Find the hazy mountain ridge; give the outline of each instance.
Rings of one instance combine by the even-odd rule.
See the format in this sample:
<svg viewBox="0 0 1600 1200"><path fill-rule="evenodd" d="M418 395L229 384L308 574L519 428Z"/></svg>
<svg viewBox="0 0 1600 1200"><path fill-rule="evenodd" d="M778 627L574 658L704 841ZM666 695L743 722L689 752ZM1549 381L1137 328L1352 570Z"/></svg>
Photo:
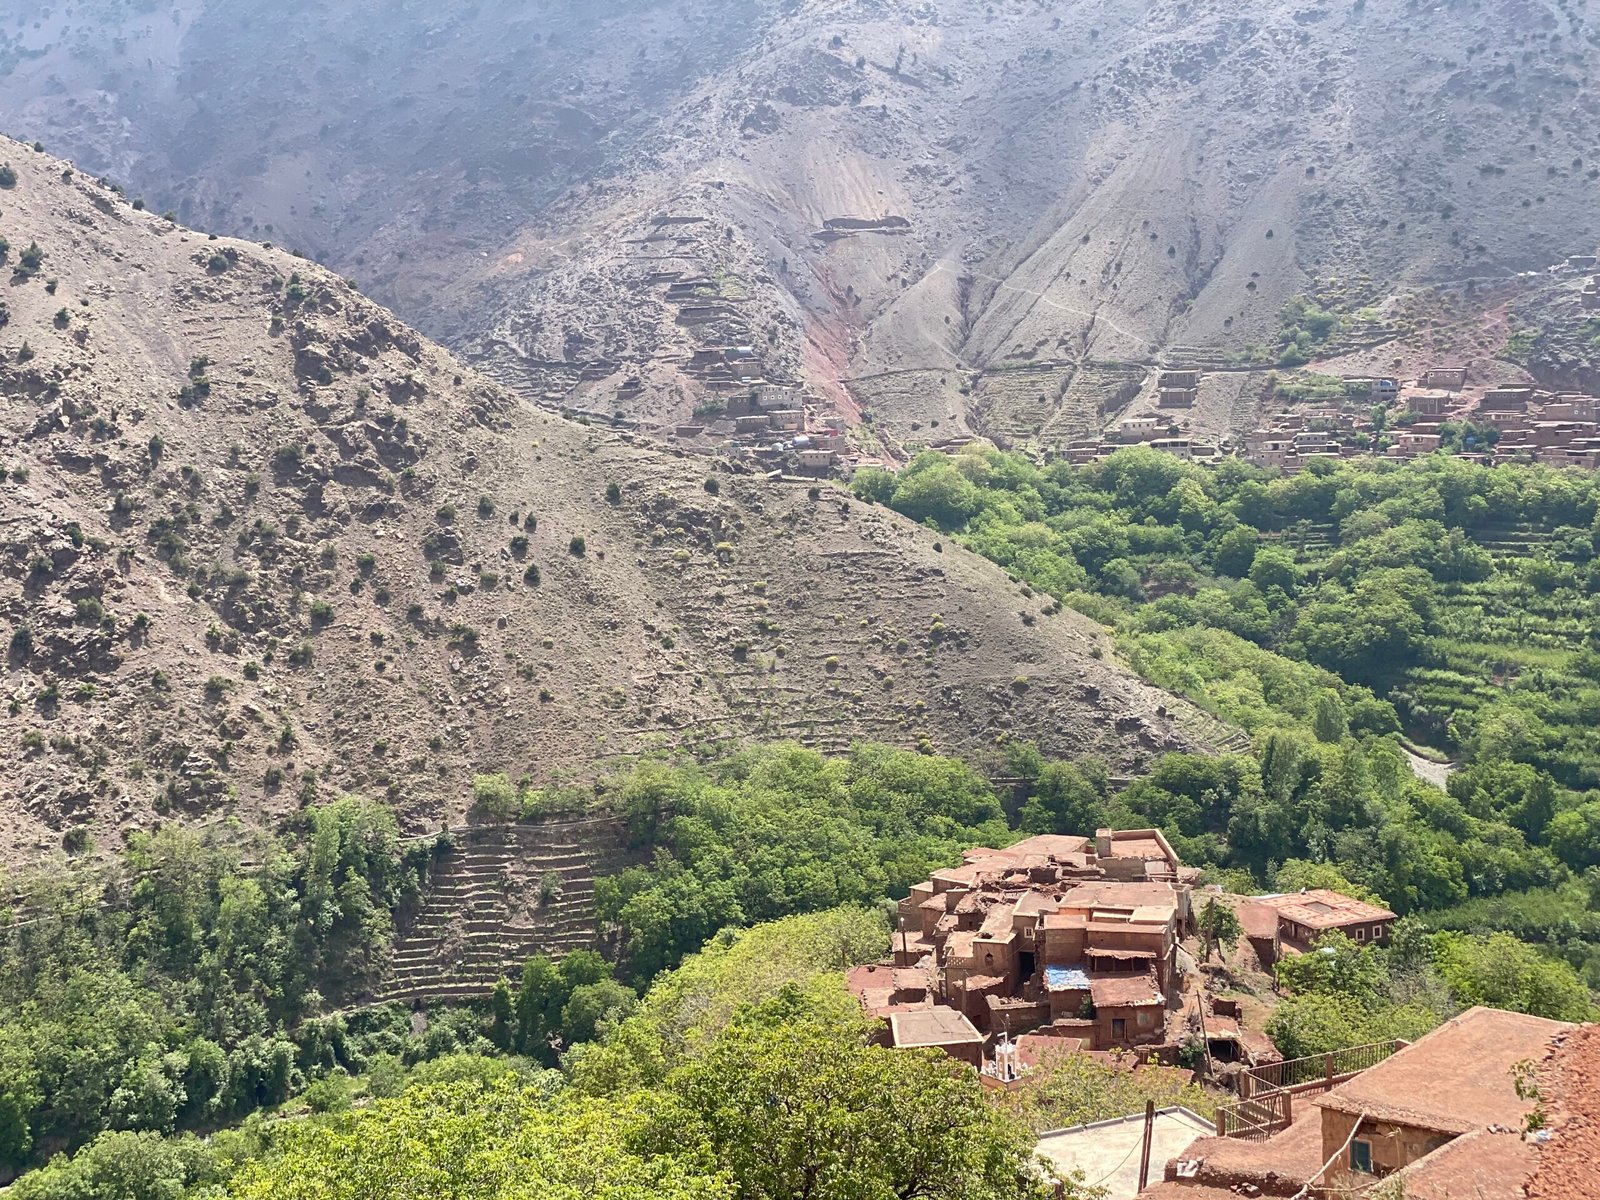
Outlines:
<svg viewBox="0 0 1600 1200"><path fill-rule="evenodd" d="M711 0L526 9L492 2L438 16L430 6L299 8L244 19L230 0L186 0L171 30L147 15L127 21L125 51L89 35L24 30L30 52L0 89L0 118L105 165L182 216L312 249L530 395L669 424L687 419L703 394L675 363L695 336L739 332L759 347L769 375L801 377L849 417L866 408L898 440L931 423L989 431L970 375L1058 361L1064 378L1033 401L1039 426L1062 436L1108 419L1119 390L1078 367L1271 345L1284 302L1337 281L1351 312L1418 283L1504 278L1600 241L1590 162L1600 164L1591 52L1600 31L1578 5L1553 0L1413 6L1402 0L1267 4L1110 0L1069 5L841 0L799 6ZM665 267L724 279L740 320L687 333L627 241L649 237L667 212L702 216ZM904 223L820 239L824 221L840 218ZM83 82L120 85L85 102Z"/></svg>

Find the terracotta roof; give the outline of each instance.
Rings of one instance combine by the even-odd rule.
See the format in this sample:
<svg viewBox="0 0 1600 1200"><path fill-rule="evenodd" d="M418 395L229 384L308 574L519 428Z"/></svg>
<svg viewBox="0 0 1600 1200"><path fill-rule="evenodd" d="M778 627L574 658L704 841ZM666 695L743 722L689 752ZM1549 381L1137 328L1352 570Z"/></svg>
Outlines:
<svg viewBox="0 0 1600 1200"><path fill-rule="evenodd" d="M1022 895L1017 901L1013 910L1014 914L1020 916L1033 916L1052 912L1059 907L1061 902L1057 898L1057 894L1053 892L1033 890Z"/></svg>
<svg viewBox="0 0 1600 1200"><path fill-rule="evenodd" d="M1524 1186L1537 1163L1539 1150L1518 1133L1483 1129L1456 1138L1398 1173L1404 1181L1404 1200L1525 1200ZM1595 1194L1588 1192L1562 1192L1564 1198Z"/></svg>
<svg viewBox="0 0 1600 1200"><path fill-rule="evenodd" d="M1153 1184L1139 1195L1138 1200L1240 1200L1240 1194L1226 1187L1192 1184L1186 1181L1161 1181Z"/></svg>
<svg viewBox="0 0 1600 1200"><path fill-rule="evenodd" d="M1197 1141L1175 1161L1189 1163L1193 1172L1188 1178L1194 1185L1252 1183L1268 1195L1289 1195L1319 1172L1325 1160L1322 1144L1322 1115L1317 1109L1296 1105L1298 1116L1288 1128L1261 1142L1218 1136Z"/></svg>
<svg viewBox="0 0 1600 1200"><path fill-rule="evenodd" d="M1396 914L1391 911L1326 889L1311 889L1300 892L1257 897L1256 902L1275 909L1282 918L1312 929L1322 930L1338 928L1351 924L1395 920Z"/></svg>
<svg viewBox="0 0 1600 1200"><path fill-rule="evenodd" d="M1532 1103L1517 1097L1511 1072L1515 1064L1525 1060L1542 1061L1555 1035L1574 1028L1571 1024L1478 1006L1454 1018L1372 1068L1312 1101L1316 1105L1349 1114L1458 1135L1492 1125L1520 1126Z"/></svg>
<svg viewBox="0 0 1600 1200"><path fill-rule="evenodd" d="M1527 1195L1535 1200L1562 1200L1577 1196L1600 1196L1600 1025L1588 1024L1557 1038L1552 1059L1540 1073L1540 1086L1548 1110L1550 1139L1540 1150L1537 1167L1527 1187Z"/></svg>
<svg viewBox="0 0 1600 1200"><path fill-rule="evenodd" d="M1177 905L1177 893L1170 884L1162 882L1148 882L1089 881L1072 885L1063 893L1062 904L1067 907L1087 909L1134 909L1144 907L1174 909Z"/></svg>
<svg viewBox="0 0 1600 1200"><path fill-rule="evenodd" d="M946 1006L936 1006L914 1011L892 1013L889 1017L892 1040L897 1047L939 1046L972 1043L982 1043L985 1039L964 1014Z"/></svg>
<svg viewBox="0 0 1600 1200"><path fill-rule="evenodd" d="M1236 905L1235 910L1240 922L1242 933L1248 938L1270 940L1276 937L1278 929L1278 912L1273 906L1253 901L1246 901Z"/></svg>
<svg viewBox="0 0 1600 1200"><path fill-rule="evenodd" d="M1134 838L1114 839L1110 845L1110 857L1119 858L1131 858L1168 860L1168 853L1154 837L1148 838Z"/></svg>
<svg viewBox="0 0 1600 1200"><path fill-rule="evenodd" d="M1084 953L1086 957L1096 957L1120 960L1155 960L1158 956L1157 952L1146 950L1114 949L1100 949L1092 947L1086 947Z"/></svg>
<svg viewBox="0 0 1600 1200"><path fill-rule="evenodd" d="M1141 910L1125 918L1106 919L1110 914L1099 913L1087 923L1086 927L1090 932L1109 933L1118 933L1133 932L1149 935L1159 935L1171 919L1173 914L1169 909L1164 916L1151 915L1148 910Z"/></svg>
<svg viewBox="0 0 1600 1200"><path fill-rule="evenodd" d="M1096 1007L1138 1006L1164 1003L1164 999L1153 977L1146 975L1105 975L1090 977L1091 998Z"/></svg>
<svg viewBox="0 0 1600 1200"><path fill-rule="evenodd" d="M1082 853L1090 844L1090 839L1082 836L1042 834L1025 839L998 853L1013 858L1029 855L1064 857Z"/></svg>

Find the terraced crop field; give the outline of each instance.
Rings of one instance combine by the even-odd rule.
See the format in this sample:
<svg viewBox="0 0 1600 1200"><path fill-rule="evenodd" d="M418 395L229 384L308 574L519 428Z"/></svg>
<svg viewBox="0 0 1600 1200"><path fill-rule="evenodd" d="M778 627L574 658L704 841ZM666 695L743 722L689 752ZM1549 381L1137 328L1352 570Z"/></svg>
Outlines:
<svg viewBox="0 0 1600 1200"><path fill-rule="evenodd" d="M1412 714L1417 734L1436 744L1456 744L1473 737L1528 739L1541 744L1541 757L1562 783L1575 788L1600 787L1600 775L1593 765L1600 754L1600 681L1582 671L1591 636L1600 628L1600 599L1567 585L1539 587L1538 562L1563 562L1548 532L1527 524L1499 523L1468 531L1471 540L1494 556L1496 572L1485 581L1441 582L1437 630L1428 664L1409 670L1397 690ZM1278 533L1272 540L1294 551L1298 562L1313 580L1321 576L1338 548L1333 525L1304 522ZM1503 708L1519 713L1519 719L1484 723L1489 710Z"/></svg>

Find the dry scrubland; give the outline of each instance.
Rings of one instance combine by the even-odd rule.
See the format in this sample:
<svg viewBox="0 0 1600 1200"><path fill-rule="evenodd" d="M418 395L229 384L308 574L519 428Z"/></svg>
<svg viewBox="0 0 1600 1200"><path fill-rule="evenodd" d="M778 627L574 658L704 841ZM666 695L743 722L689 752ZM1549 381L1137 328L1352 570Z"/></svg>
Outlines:
<svg viewBox="0 0 1600 1200"><path fill-rule="evenodd" d="M18 176L0 195L0 231L11 243L2 330L4 583L9 717L0 755L14 797L4 816L8 844L21 855L177 812L191 817L283 811L339 789L387 796L419 826L463 811L472 773L491 770L548 781L640 751L789 736L829 749L865 736L980 755L1007 731L1067 754L1098 747L1122 769L1207 731L1185 706L1125 675L1096 627L1012 582L988 563L829 486L779 485L538 411L472 372L327 272L278 250L198 235L144 211L55 158L9 141L1 154Z"/></svg>

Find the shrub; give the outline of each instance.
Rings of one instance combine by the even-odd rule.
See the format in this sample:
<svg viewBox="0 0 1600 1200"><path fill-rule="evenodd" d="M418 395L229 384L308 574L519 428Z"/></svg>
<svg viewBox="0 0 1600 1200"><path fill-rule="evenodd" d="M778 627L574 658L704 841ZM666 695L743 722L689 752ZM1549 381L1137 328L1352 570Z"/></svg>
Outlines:
<svg viewBox="0 0 1600 1200"><path fill-rule="evenodd" d="M349 1110L352 1104L354 1090L353 1081L342 1071L337 1071L312 1083L305 1091L303 1099L312 1112L321 1113L341 1112Z"/></svg>
<svg viewBox="0 0 1600 1200"><path fill-rule="evenodd" d="M708 494L717 495L720 491L720 482L714 477L707 477L704 482L704 489Z"/></svg>
<svg viewBox="0 0 1600 1200"><path fill-rule="evenodd" d="M529 563L523 574L524 581L531 586L537 586L541 581L541 577L540 570L537 564Z"/></svg>
<svg viewBox="0 0 1600 1200"><path fill-rule="evenodd" d="M574 536L570 539L569 546L569 554L580 557L586 555L586 540L581 536Z"/></svg>
<svg viewBox="0 0 1600 1200"><path fill-rule="evenodd" d="M15 187L17 180L17 175L14 169L8 164L0 164L0 188L9 189Z"/></svg>
<svg viewBox="0 0 1600 1200"><path fill-rule="evenodd" d="M516 789L504 773L475 775L472 782L474 805L487 815L499 820L509 819L518 809L519 801Z"/></svg>
<svg viewBox="0 0 1600 1200"><path fill-rule="evenodd" d="M333 620L335 611L331 603L323 599L318 599L310 605L310 617L314 626L324 626Z"/></svg>
<svg viewBox="0 0 1600 1200"><path fill-rule="evenodd" d="M560 872L555 870L547 870L541 877L539 887L539 899L541 904L547 905L560 898L564 883L564 879Z"/></svg>
<svg viewBox="0 0 1600 1200"><path fill-rule="evenodd" d="M610 504L616 505L621 503L621 490L619 485L615 481L608 483L605 493L606 499Z"/></svg>
<svg viewBox="0 0 1600 1200"><path fill-rule="evenodd" d="M488 518L494 513L494 504L490 497L486 495L480 495L477 502L477 511L479 516L483 518Z"/></svg>

